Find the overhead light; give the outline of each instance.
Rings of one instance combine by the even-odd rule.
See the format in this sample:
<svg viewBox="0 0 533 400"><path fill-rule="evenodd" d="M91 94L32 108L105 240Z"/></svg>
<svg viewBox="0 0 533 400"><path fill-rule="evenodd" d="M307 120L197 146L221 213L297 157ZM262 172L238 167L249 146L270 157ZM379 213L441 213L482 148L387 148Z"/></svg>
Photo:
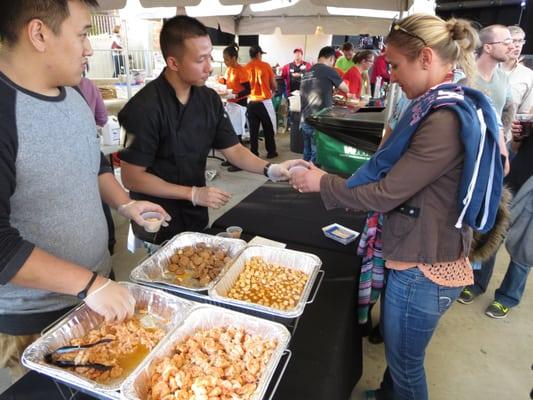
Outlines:
<svg viewBox="0 0 533 400"><path fill-rule="evenodd" d="M202 0L200 4L196 6L186 6L185 9L188 16L193 17L203 17L216 16L233 15L237 15L241 13L244 5L231 5L227 6L223 5L217 0Z"/></svg>
<svg viewBox="0 0 533 400"><path fill-rule="evenodd" d="M318 24L315 31L315 35L323 35L325 34L323 26L319 25Z"/></svg>
<svg viewBox="0 0 533 400"><path fill-rule="evenodd" d="M255 3L250 5L251 12L264 12L282 8L293 6L301 0L272 0L259 3Z"/></svg>
<svg viewBox="0 0 533 400"><path fill-rule="evenodd" d="M391 11L371 9L355 8L331 7L326 7L329 14L334 15L354 16L371 17L378 18L393 19L399 17L399 13L395 11Z"/></svg>

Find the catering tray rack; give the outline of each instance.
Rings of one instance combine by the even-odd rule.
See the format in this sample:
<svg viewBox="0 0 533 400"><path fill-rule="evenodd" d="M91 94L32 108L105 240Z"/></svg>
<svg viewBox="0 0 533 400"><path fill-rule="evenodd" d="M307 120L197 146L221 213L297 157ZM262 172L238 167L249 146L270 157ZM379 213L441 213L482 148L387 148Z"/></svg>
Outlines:
<svg viewBox="0 0 533 400"><path fill-rule="evenodd" d="M22 364L31 369L50 377L56 384L59 393L65 400L75 399L80 392L102 400L118 400L128 398L124 393L125 389L131 394L131 386L155 358L168 348L172 341L185 329L189 329L191 325L202 325L229 322L241 327L248 327L253 331L262 331L274 335L280 344L268 365L268 369L260 384L260 392L254 399L272 399L283 376L292 354L287 347L290 340L290 332L280 324L219 307L192 302L150 287L124 282L119 283L127 287L141 305L147 306L148 310L159 312L161 317L175 317L170 323L166 334L134 370L119 380L107 385L97 383L74 373L45 363L44 358L45 354L69 343L72 338L81 336L102 323L103 319L85 305L77 307L42 332L42 336L25 350L22 356ZM71 393L67 393L58 383L66 385Z"/></svg>
<svg viewBox="0 0 533 400"><path fill-rule="evenodd" d="M215 305L278 322L287 326L293 335L296 330L299 319L303 312L306 305L314 302L324 276L324 271L320 269L322 264L320 259L313 254L267 246L247 245L239 253L233 261L207 292L203 291L194 291L153 280L138 279L139 274L137 272L145 262L133 270L130 276L132 281L174 293L181 297L202 303ZM295 268L299 265L308 273L309 277L297 307L287 312L245 302L235 301L221 295L222 286L218 286L217 290L213 289L223 280L226 287L231 280L235 279L235 269L242 268L243 261L252 254L264 256L267 261L289 266ZM225 278L227 274L231 274L230 279ZM168 242L161 250L172 242Z"/></svg>

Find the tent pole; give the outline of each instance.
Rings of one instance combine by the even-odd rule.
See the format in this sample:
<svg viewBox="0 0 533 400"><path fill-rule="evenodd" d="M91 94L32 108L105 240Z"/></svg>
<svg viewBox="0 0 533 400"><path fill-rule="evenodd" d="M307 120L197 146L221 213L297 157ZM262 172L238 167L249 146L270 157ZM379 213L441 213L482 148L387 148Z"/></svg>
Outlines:
<svg viewBox="0 0 533 400"><path fill-rule="evenodd" d="M127 24L126 19L122 19L121 23L124 28L125 33L123 42L124 46L123 46L125 70L126 78L127 92L127 96L129 100L132 96L131 77L129 66L129 53L128 32L128 28Z"/></svg>

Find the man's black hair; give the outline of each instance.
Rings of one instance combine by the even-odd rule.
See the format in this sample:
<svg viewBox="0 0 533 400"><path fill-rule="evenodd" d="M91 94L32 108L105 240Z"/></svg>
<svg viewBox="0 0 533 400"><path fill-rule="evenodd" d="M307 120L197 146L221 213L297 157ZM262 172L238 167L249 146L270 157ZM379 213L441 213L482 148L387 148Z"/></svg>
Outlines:
<svg viewBox="0 0 533 400"><path fill-rule="evenodd" d="M162 54L165 60L170 55L179 57L184 44L184 41L189 38L208 36L208 31L205 25L196 19L188 16L178 15L166 21L163 26L160 35L160 46Z"/></svg>
<svg viewBox="0 0 533 400"><path fill-rule="evenodd" d="M0 40L8 46L16 44L19 38L19 34L28 22L35 19L39 19L51 29L56 34L60 34L61 23L70 16L69 7L69 1L78 1L92 8L98 7L98 0L2 0L0 3Z"/></svg>
<svg viewBox="0 0 533 400"><path fill-rule="evenodd" d="M335 57L335 50L334 48L330 46L326 46L321 49L318 56L319 60L321 58L326 58Z"/></svg>

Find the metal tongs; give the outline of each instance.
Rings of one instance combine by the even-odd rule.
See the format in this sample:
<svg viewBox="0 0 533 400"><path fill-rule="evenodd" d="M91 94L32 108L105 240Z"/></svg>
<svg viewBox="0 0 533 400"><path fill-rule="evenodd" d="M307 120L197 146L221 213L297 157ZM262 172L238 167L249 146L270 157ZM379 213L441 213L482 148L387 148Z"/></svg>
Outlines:
<svg viewBox="0 0 533 400"><path fill-rule="evenodd" d="M50 364L63 368L79 367L92 368L99 371L108 371L114 367L98 363L77 364L73 361L69 360L57 360L54 355L62 354L88 349L98 345L109 343L113 341L113 339L103 339L96 342L90 344L74 346L64 346L59 348L52 352L45 355L45 361Z"/></svg>

